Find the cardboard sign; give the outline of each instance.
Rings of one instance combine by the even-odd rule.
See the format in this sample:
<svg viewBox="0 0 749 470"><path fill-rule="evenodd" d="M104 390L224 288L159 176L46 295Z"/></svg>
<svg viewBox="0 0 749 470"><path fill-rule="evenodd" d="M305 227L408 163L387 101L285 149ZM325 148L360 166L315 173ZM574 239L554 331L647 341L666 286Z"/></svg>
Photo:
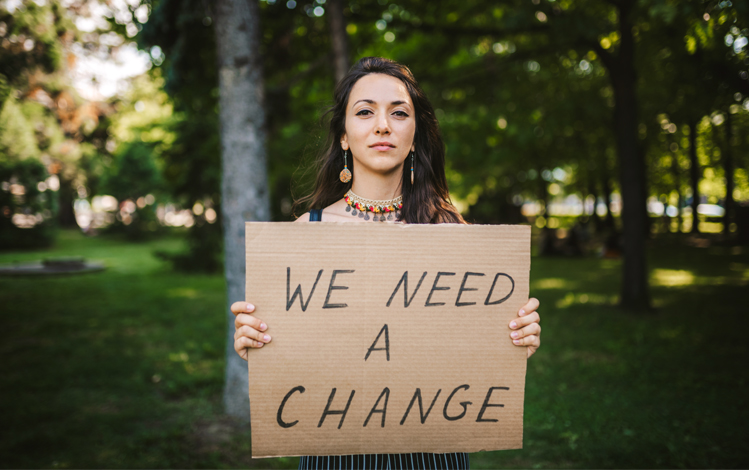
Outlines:
<svg viewBox="0 0 749 470"><path fill-rule="evenodd" d="M528 299L530 262L530 226L424 225L322 222L318 223L246 223L246 299L256 306L255 316L266 322L272 341L262 348L249 350L249 371L253 457L382 453L479 451L522 448L523 414L526 350L512 344L508 325Z"/></svg>

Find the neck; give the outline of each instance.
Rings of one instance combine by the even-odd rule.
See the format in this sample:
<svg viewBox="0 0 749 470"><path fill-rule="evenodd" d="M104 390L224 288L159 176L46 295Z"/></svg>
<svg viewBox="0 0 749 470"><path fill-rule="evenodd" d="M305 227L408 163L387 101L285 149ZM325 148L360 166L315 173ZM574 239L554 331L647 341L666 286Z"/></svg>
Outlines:
<svg viewBox="0 0 749 470"><path fill-rule="evenodd" d="M393 199L401 195L402 191L402 166L387 174L375 173L358 166L354 170L354 176L351 190L358 196L368 199L379 200L388 200Z"/></svg>

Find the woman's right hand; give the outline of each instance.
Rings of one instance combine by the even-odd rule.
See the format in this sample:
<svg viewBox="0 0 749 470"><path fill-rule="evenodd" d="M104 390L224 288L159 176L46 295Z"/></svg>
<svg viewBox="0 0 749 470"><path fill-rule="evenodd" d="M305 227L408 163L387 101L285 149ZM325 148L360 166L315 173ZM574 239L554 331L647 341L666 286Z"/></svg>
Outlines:
<svg viewBox="0 0 749 470"><path fill-rule="evenodd" d="M254 316L250 315L255 309L254 305L247 302L236 302L231 305L231 310L235 317L234 349L244 360L248 360L248 348L260 348L265 344L271 341L271 337L265 332L268 328L266 324Z"/></svg>

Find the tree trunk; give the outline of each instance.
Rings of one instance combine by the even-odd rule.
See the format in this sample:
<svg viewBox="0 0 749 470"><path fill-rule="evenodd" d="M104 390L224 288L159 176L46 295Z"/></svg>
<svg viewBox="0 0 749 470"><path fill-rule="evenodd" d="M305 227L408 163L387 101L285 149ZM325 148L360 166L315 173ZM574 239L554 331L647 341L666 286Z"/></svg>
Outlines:
<svg viewBox="0 0 749 470"><path fill-rule="evenodd" d="M648 178L647 165L645 155L646 154L644 145L637 145L638 157L638 161L642 162L643 176L641 187L641 199L642 203L640 208L643 224L643 236L647 239L652 238L652 233L651 226L653 222L647 209L647 200L649 196L648 185Z"/></svg>
<svg viewBox="0 0 749 470"><path fill-rule="evenodd" d="M616 69L610 72L615 98L614 120L620 171L620 184L622 195L623 246L624 255L620 305L625 309L641 311L650 309L650 303L646 263L645 240L646 221L645 174L644 158L638 147L636 79L634 60L634 40L632 31L631 12L634 5L633 0L618 2L620 35L621 39L619 54L616 58Z"/></svg>
<svg viewBox="0 0 749 470"><path fill-rule="evenodd" d="M59 226L65 228L78 228L74 210L74 203L76 195L76 190L73 186L73 180L65 179L62 171L58 175L60 183L60 187L58 193L58 201L59 205L58 220Z"/></svg>
<svg viewBox="0 0 749 470"><path fill-rule="evenodd" d="M682 218L681 209L682 203L681 180L681 169L679 165L677 152L672 152L672 170L674 178L675 184L675 189L677 193L678 197L677 202L677 228L676 232L679 233L681 232L682 224Z"/></svg>
<svg viewBox="0 0 749 470"><path fill-rule="evenodd" d="M331 40L334 56L336 82L340 81L347 73L350 66L348 48L348 39L345 19L343 15L343 4L342 0L329 0L327 11L330 20Z"/></svg>
<svg viewBox="0 0 749 470"><path fill-rule="evenodd" d="M245 237L244 222L249 221L268 221L270 216L265 147L265 126L263 77L259 49L260 28L257 0L218 0L214 3L219 75L219 110L222 160L222 209L224 229L225 269L228 299L227 305L245 299ZM224 397L225 412L249 421L248 365L233 350L234 317L227 307L227 320L226 371Z"/></svg>
<svg viewBox="0 0 749 470"><path fill-rule="evenodd" d="M611 198L612 189L609 181L609 177L604 174L602 182L602 186L604 194L605 203L606 209L605 226L612 230L616 230L616 226L615 222L611 208L612 203Z"/></svg>
<svg viewBox="0 0 749 470"><path fill-rule="evenodd" d="M699 203L699 182L701 173L697 156L697 147L696 143L697 137L697 124L694 120L689 123L690 134L689 139L690 176L692 192L692 201L691 205L692 211L692 222L691 233L694 234L699 233L699 220L697 210Z"/></svg>
<svg viewBox="0 0 749 470"><path fill-rule="evenodd" d="M595 179L595 174L592 172L590 172L588 182L588 192L594 199L592 211L590 215L596 232L600 232L602 225L602 221L597 213L598 195L598 190Z"/></svg>
<svg viewBox="0 0 749 470"><path fill-rule="evenodd" d="M733 144L732 118L729 110L725 114L726 118L725 125L725 145L723 153L722 151L725 177L726 194L724 206L725 211L723 223L724 227L723 233L726 238L730 236L730 226L733 216L734 202L733 198L734 184L734 166L732 150Z"/></svg>
<svg viewBox="0 0 749 470"><path fill-rule="evenodd" d="M542 204L542 209L539 213L545 217L548 221L549 215L549 202L550 196L548 190L548 182L539 176L539 194Z"/></svg>

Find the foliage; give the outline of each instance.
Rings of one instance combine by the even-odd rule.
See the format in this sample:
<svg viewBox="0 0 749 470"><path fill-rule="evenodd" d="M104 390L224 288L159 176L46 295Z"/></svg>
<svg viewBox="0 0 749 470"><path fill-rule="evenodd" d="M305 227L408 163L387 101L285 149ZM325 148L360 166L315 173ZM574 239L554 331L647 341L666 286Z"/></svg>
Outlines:
<svg viewBox="0 0 749 470"><path fill-rule="evenodd" d="M143 202L148 194L158 193L163 186L162 178L153 156L153 146L141 141L134 141L121 146L118 150L112 163L108 168L102 179L101 186L102 192L113 196L122 203L131 204L134 209L125 219L118 212L117 220L109 230L124 231L130 239L141 239L156 232L159 227L157 216L153 205Z"/></svg>
<svg viewBox="0 0 749 470"><path fill-rule="evenodd" d="M75 27L59 0L48 2L22 2L11 9L4 3L0 9L0 36L6 38L0 49L0 69L5 80L13 88L25 88L30 80L36 81L39 77L32 77L38 71L44 74L53 74L63 67L65 43L73 38Z"/></svg>
<svg viewBox="0 0 749 470"><path fill-rule="evenodd" d="M102 189L104 193L109 194L121 201L129 199L134 200L153 191L158 191L161 181L160 174L153 157L153 150L150 145L141 141L133 141L124 145L118 150L112 163L108 168L102 182Z"/></svg>
<svg viewBox="0 0 749 470"><path fill-rule="evenodd" d="M218 219L209 223L204 214L195 214L196 222L187 232L188 250L180 253L159 253L164 257L170 258L177 269L215 272L221 269L222 243L220 197L221 163L218 129L217 103L218 91L215 44L210 16L206 14L206 4L198 0L179 1L165 0L151 2L151 15L137 38L141 47L151 50L154 61L160 64L165 76L164 88L174 106L174 115L168 129L175 137L171 145L165 147L161 155L164 176L171 195L185 207L192 207L196 204L212 208Z"/></svg>
<svg viewBox="0 0 749 470"><path fill-rule="evenodd" d="M384 55L408 64L419 78L438 111L448 150L449 178L454 197L464 211L486 198L488 207L473 212L486 212L500 204L510 204L513 195L549 200L548 188L555 178L541 176L561 166L572 176L564 181L567 193L601 194L604 187L614 191L618 188L613 131L611 73L603 59L618 54L620 46L616 8L604 1L585 0L573 2L511 2L490 6L481 1L455 2L411 2L407 4L368 1L348 2L345 7L350 43L357 56ZM261 2L269 137L269 164L275 219L288 218L291 196L287 188L296 175L301 189L310 176L297 171L303 158L316 153L325 130L314 124L333 87L329 32L324 12L321 17L313 4L289 8L285 2ZM676 112L676 103L695 103L691 96L713 83L730 96L743 85L735 80L719 84L728 76L719 70L722 36L744 37L740 25L745 22L742 7L720 3L701 7L714 15L706 22L701 9L689 2L664 3L655 0L638 6L633 13L637 53L638 88L642 103L643 147L659 159L664 154L653 138L666 134L656 116ZM152 1L153 13L143 30L144 45L159 44L166 53L165 65L175 86L208 97L216 93L213 87L187 87L193 74L212 68L211 39L198 40L210 26L210 12L188 2ZM711 52L701 54L715 70L711 78L689 73L703 66L693 58L703 47ZM699 117L709 112L714 99L702 92L704 105L692 106ZM745 52L737 48L729 60L737 77ZM651 163L651 180L660 181L659 165ZM198 35L185 34L189 24ZM680 184L688 187L686 174Z"/></svg>
<svg viewBox="0 0 749 470"><path fill-rule="evenodd" d="M80 98L71 83L70 68L75 62L74 45L92 47L91 34L83 38L74 23L73 13L80 5L76 2L64 2L52 0L43 2L4 2L0 7L0 101L2 112L0 119L0 159L13 159L34 158L42 162L49 172L58 176L60 183L57 197L59 201L58 222L64 226L76 226L73 210L73 200L84 192L87 182L95 187L99 156L106 155L106 116L112 110L104 103L89 103ZM89 182L89 172L93 173Z"/></svg>
<svg viewBox="0 0 749 470"><path fill-rule="evenodd" d="M36 248L50 246L58 229L55 220L57 209L56 193L47 189L46 181L49 176L44 165L32 158L19 161L0 161L0 181L2 185L0 189L0 246L3 250Z"/></svg>
<svg viewBox="0 0 749 470"><path fill-rule="evenodd" d="M0 158L6 162L13 161L18 161L29 158L38 158L40 153L33 126L29 119L24 114L15 97L10 95L3 103L0 113Z"/></svg>
<svg viewBox="0 0 749 470"><path fill-rule="evenodd" d="M491 5L481 0L431 2L357 1L343 2L352 60L367 55L383 55L409 64L435 105L448 149L448 175L454 203L475 222L516 221L518 200L536 199L547 205L573 194L597 197L600 201L619 190L619 164L615 139L613 80L618 76L610 63L622 53L621 19L615 4L601 0L511 1ZM706 201L720 203L726 198L722 157L731 144L736 165L736 200L745 200L749 189L746 169L749 165L747 67L747 8L741 3L650 0L631 4L631 21L634 40L640 148L647 161L648 194L659 200L685 205L691 196L686 125L700 123L701 184L709 188ZM129 99L114 104L117 113L101 117L94 133L82 140L91 143L91 151L73 153L66 166L84 169L75 181L85 183L89 196L98 193L97 183L107 164L106 141L122 144L140 139L154 144L154 157L161 163L170 196L183 207L198 205L215 208L219 221L212 224L196 213L197 223L187 231L197 259L212 258L211 267L220 263L220 159L217 112L218 82L210 3L194 0L142 0L109 18L108 32L136 42L152 56L154 68ZM261 1L262 52L264 59L270 182L273 220L291 220L291 201L306 191L311 181L308 163L321 146L326 129L317 122L332 94L334 70L327 10L333 4ZM726 115L733 116L734 140L729 145L724 138ZM145 103L146 111L132 111L136 102ZM70 19L59 18L64 30Z"/></svg>

